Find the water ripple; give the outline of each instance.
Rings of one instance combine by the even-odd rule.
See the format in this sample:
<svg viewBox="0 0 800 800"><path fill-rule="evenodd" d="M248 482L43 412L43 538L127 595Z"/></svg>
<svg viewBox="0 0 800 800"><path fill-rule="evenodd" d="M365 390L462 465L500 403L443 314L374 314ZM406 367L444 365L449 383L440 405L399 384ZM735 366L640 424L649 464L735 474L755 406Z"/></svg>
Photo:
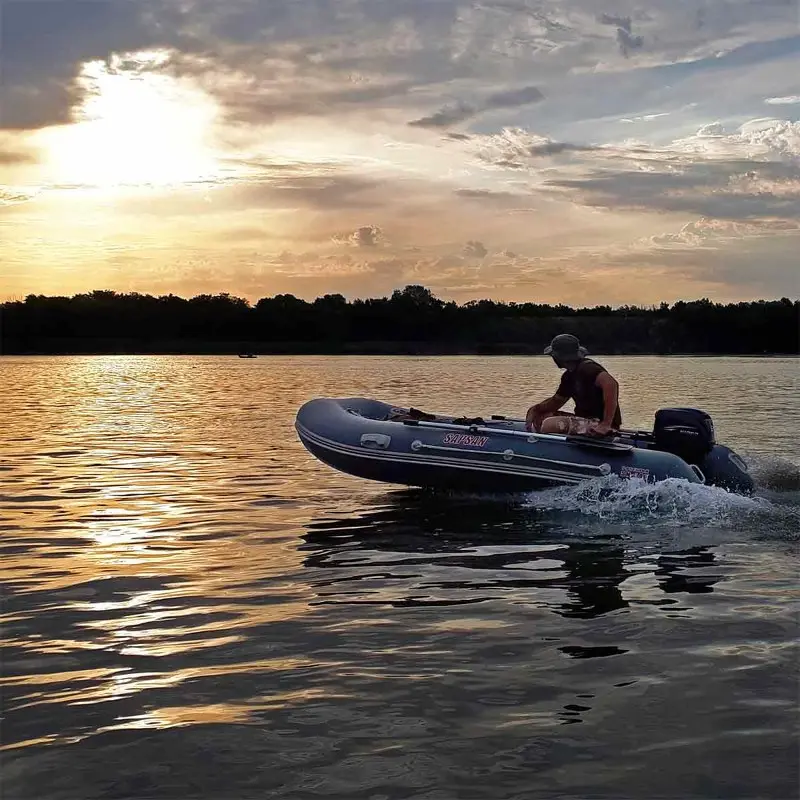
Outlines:
<svg viewBox="0 0 800 800"><path fill-rule="evenodd" d="M699 797L786 798L796 787L797 576L800 505L793 480L793 430L776 430L777 421L795 419L789 405L761 420L758 401L745 395L766 383L780 388L790 369L786 364L736 361L737 404L729 402L732 366L703 360L617 360L614 370L626 381L626 414L633 424L647 424L656 391L676 397L692 369L724 440L750 453L761 486L755 498L740 498L716 489L669 481L655 487L612 479L515 497L436 495L359 482L314 463L293 435L293 413L311 395L369 394L436 410L477 413L524 408L530 383L552 384L551 366L535 359L271 359L85 357L57 359L7 359L0 483L0 553L3 576L3 791L20 800L221 797L334 798ZM735 426L745 407L759 437Z"/></svg>

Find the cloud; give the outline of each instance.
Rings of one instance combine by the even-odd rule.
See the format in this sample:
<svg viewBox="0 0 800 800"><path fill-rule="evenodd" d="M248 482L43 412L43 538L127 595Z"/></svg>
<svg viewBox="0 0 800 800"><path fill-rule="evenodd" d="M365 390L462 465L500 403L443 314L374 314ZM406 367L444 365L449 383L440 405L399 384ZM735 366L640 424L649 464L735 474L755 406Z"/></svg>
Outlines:
<svg viewBox="0 0 800 800"><path fill-rule="evenodd" d="M522 168L536 159L571 153L587 153L597 150L598 146L557 141L521 128L504 128L500 133L481 136L472 136L472 143L481 160L497 166L512 168Z"/></svg>
<svg viewBox="0 0 800 800"><path fill-rule="evenodd" d="M16 190L10 187L4 187L0 186L0 207L14 205L27 202L31 200L35 197L35 193L26 191Z"/></svg>
<svg viewBox="0 0 800 800"><path fill-rule="evenodd" d="M618 121L628 124L639 122L649 122L662 117L669 116L669 112L657 112L659 113L654 113L631 117L632 118L622 118Z"/></svg>
<svg viewBox="0 0 800 800"><path fill-rule="evenodd" d="M445 127L462 122L475 116L480 112L477 107L464 103L457 103L453 105L444 107L438 111L431 115L408 122L410 126L428 128Z"/></svg>
<svg viewBox="0 0 800 800"><path fill-rule="evenodd" d="M784 120L752 120L731 132L719 123L708 123L691 136L680 138L661 148L632 143L599 149L585 154L583 162L575 163L575 177L565 175L545 179L545 185L562 190L576 202L601 208L684 213L713 219L742 220L776 219L789 220L800 217L800 124Z"/></svg>
<svg viewBox="0 0 800 800"><path fill-rule="evenodd" d="M711 164L691 164L666 172L633 170L599 170L584 178L548 181L550 185L578 193L581 203L611 209L681 212L710 217L737 220L756 219L765 217L792 218L800 215L800 175L776 165L761 167L764 178L774 184L783 182L785 189L779 193L764 189L755 184L748 189L735 184L744 166L752 166L739 161L722 162Z"/></svg>
<svg viewBox="0 0 800 800"><path fill-rule="evenodd" d="M800 104L800 95L788 95L790 96L774 97L768 98L763 102L770 105L791 105Z"/></svg>
<svg viewBox="0 0 800 800"><path fill-rule="evenodd" d="M293 209L303 211L317 211L329 212L335 209L341 213L350 210L372 209L383 204L385 197L385 184L379 181L348 173L341 166L338 172L334 171L329 174L316 174L312 167L308 174L271 174L267 171L262 175L233 181L227 185L223 183L221 189L224 193L220 200L229 206L233 204L242 209L253 208Z"/></svg>
<svg viewBox="0 0 800 800"><path fill-rule="evenodd" d="M621 54L627 59L631 52L639 49L643 46L644 38L633 34L631 16L624 17L607 14L603 13L598 19L601 24L613 26L617 27L616 36Z"/></svg>
<svg viewBox="0 0 800 800"><path fill-rule="evenodd" d="M475 240L471 240L466 242L463 249L463 254L468 258L484 259L488 254L488 250L482 242Z"/></svg>
<svg viewBox="0 0 800 800"><path fill-rule="evenodd" d="M622 28L617 28L617 41L622 55L627 59L633 51L642 48L644 41L644 37L640 35L632 35L629 31Z"/></svg>
<svg viewBox="0 0 800 800"><path fill-rule="evenodd" d="M631 31L631 17L621 17L603 13L598 19L601 24L618 27L630 33Z"/></svg>
<svg viewBox="0 0 800 800"><path fill-rule="evenodd" d="M0 146L0 166L9 166L31 164L37 163L37 159L31 152L17 149L10 149Z"/></svg>
<svg viewBox="0 0 800 800"><path fill-rule="evenodd" d="M146 11L156 5L148 0L139 0L135 3L112 0L38 0L34 2L4 2L0 7L0 71L3 76L0 98L0 126L7 129L30 129L71 122L71 110L77 104L80 93L75 81L82 63L108 57L111 53L153 46L164 38L148 22Z"/></svg>
<svg viewBox="0 0 800 800"><path fill-rule="evenodd" d="M797 296L796 250L800 242L800 228L786 230L781 222L773 226L759 225L748 231L748 223L721 223L711 220L699 220L690 224L676 236L657 237L602 256L602 263L609 269L619 271L618 275L633 274L649 275L655 285L661 285L662 298L699 297L698 288L705 286L705 294L728 300L790 296Z"/></svg>
<svg viewBox="0 0 800 800"><path fill-rule="evenodd" d="M499 92L488 96L484 102L483 106L483 110L513 108L539 102L545 98L540 89L534 86L528 86L517 89Z"/></svg>
<svg viewBox="0 0 800 800"><path fill-rule="evenodd" d="M493 191L481 189L457 189L454 193L458 196L466 199L485 202L506 207L519 205L530 201L530 196L526 194L521 194L505 191Z"/></svg>
<svg viewBox="0 0 800 800"><path fill-rule="evenodd" d="M453 105L444 107L432 115L411 121L409 125L416 127L431 128L445 127L465 121L482 113L490 111L515 108L543 101L544 96L540 89L534 86L528 86L520 88L498 92L489 95L477 104L470 104L463 102L459 102Z"/></svg>
<svg viewBox="0 0 800 800"><path fill-rule="evenodd" d="M774 159L795 161L800 159L800 122L771 118L758 118L746 122L734 131L728 131L724 125L718 122L710 123L702 127L693 135L674 141L670 147L675 152L700 156L733 158L737 157L755 160Z"/></svg>
<svg viewBox="0 0 800 800"><path fill-rule="evenodd" d="M358 228L351 233L335 235L333 238L335 242L363 248L372 248L377 247L384 242L384 235L382 229L374 225L366 225Z"/></svg>
<svg viewBox="0 0 800 800"><path fill-rule="evenodd" d="M707 218L704 217L686 224L676 233L659 234L646 240L649 245L665 249L680 249L704 247L718 248L722 244L739 242L746 238L800 233L800 220L772 220L738 221Z"/></svg>
<svg viewBox="0 0 800 800"><path fill-rule="evenodd" d="M81 91L74 83L82 62L107 58L111 53L162 47L175 53L167 69L196 78L224 107L231 118L256 123L302 115L333 116L380 108L389 111L414 107L421 95L434 101L462 87L478 100L466 99L415 120L416 126L438 128L466 121L486 111L519 108L541 100L548 83L585 70L634 68L627 57L641 51L646 37L648 66L694 61L767 40L797 21L790 4L781 2L689 0L650 0L645 11L629 0L614 3L614 11L597 16L591 0L545 0L539 4L510 0L476 4L466 0L351 0L341 3L296 0L284 4L268 0L195 0L177 4L168 0L41 0L2 3L0 62L4 77L1 126L12 128L32 128L67 122ZM539 87L497 88L523 74L536 74ZM614 28L616 43L603 29ZM702 31L696 24L702 11Z"/></svg>

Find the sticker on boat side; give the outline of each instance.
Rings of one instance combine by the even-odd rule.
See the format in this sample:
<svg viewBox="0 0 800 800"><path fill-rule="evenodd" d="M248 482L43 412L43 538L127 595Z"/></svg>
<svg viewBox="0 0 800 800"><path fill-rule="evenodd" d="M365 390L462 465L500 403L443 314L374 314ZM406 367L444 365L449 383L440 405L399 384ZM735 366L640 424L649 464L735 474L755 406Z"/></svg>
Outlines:
<svg viewBox="0 0 800 800"><path fill-rule="evenodd" d="M449 444L462 445L474 447L484 447L489 440L489 437L455 433L447 433L442 440L444 444Z"/></svg>
<svg viewBox="0 0 800 800"><path fill-rule="evenodd" d="M621 478L634 478L632 477L640 478L647 480L650 473L649 469L630 466L622 466L619 473Z"/></svg>

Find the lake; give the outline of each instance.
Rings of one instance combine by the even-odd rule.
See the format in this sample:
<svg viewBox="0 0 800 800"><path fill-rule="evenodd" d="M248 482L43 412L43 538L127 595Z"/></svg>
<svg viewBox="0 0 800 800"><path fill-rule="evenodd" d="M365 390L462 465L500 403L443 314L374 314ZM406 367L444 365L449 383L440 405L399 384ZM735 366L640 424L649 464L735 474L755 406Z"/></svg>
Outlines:
<svg viewBox="0 0 800 800"><path fill-rule="evenodd" d="M547 357L119 357L8 357L0 359L0 536L3 589L2 796L14 800L70 800L96 798L340 798L348 800L558 798L787 798L797 796L800 527L800 359L597 357L620 380L625 427L650 428L658 406L695 405L713 415L719 441L737 449L751 464L760 488L750 499L698 484L594 483L515 496L442 496L350 478L312 459L292 429L296 408L314 396L370 396L435 412L519 415L556 388L559 374Z"/></svg>

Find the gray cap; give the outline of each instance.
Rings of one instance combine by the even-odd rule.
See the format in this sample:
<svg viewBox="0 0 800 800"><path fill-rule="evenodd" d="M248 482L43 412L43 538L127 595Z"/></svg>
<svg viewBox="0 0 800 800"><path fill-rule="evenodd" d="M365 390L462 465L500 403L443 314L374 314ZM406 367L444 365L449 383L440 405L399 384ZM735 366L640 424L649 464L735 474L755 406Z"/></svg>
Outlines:
<svg viewBox="0 0 800 800"><path fill-rule="evenodd" d="M552 355L564 360L577 359L581 359L588 354L588 350L580 345L578 338L570 334L561 334L553 338L550 345L544 349L544 353L548 355Z"/></svg>

